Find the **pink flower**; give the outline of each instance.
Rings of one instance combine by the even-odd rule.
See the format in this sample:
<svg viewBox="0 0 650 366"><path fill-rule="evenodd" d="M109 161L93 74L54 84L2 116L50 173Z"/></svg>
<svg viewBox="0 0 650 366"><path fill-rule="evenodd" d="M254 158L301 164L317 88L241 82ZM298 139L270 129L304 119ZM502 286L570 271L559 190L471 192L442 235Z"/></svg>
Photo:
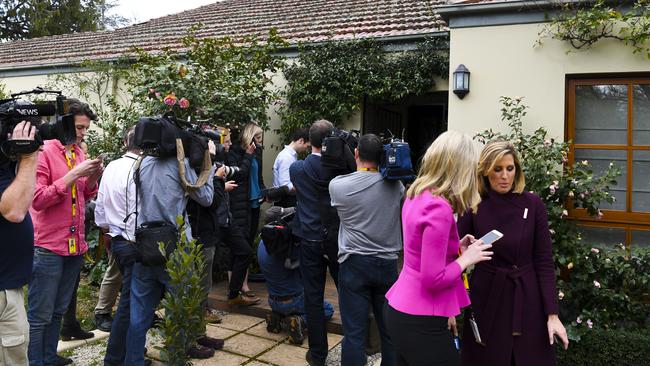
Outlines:
<svg viewBox="0 0 650 366"><path fill-rule="evenodd" d="M155 94L156 92L156 90L152 88L150 88L149 91L150 94Z"/></svg>
<svg viewBox="0 0 650 366"><path fill-rule="evenodd" d="M548 147L551 146L552 142L551 141L547 139L547 140L544 141L544 146Z"/></svg>
<svg viewBox="0 0 650 366"><path fill-rule="evenodd" d="M593 283L596 288L601 288L601 284L597 281L594 280Z"/></svg>
<svg viewBox="0 0 650 366"><path fill-rule="evenodd" d="M580 316L578 316L576 320L577 325L578 324L581 324L582 322L582 320Z"/></svg>
<svg viewBox="0 0 650 366"><path fill-rule="evenodd" d="M558 296L559 300L562 300L564 297L565 296L563 292L561 291L559 291Z"/></svg>
<svg viewBox="0 0 650 366"><path fill-rule="evenodd" d="M591 252L594 253L598 254L599 253L599 249L595 248L591 248Z"/></svg>
<svg viewBox="0 0 650 366"><path fill-rule="evenodd" d="M179 105L181 109L184 109L189 108L190 104L189 100L188 100L185 98L181 98L179 101Z"/></svg>
<svg viewBox="0 0 650 366"><path fill-rule="evenodd" d="M160 92L156 92L155 94L156 98L160 99L159 98L161 97L161 93Z"/></svg>
<svg viewBox="0 0 650 366"><path fill-rule="evenodd" d="M598 210L598 211L597 215L598 219L602 219L604 215L602 212L603 211Z"/></svg>
<svg viewBox="0 0 650 366"><path fill-rule="evenodd" d="M590 318L589 320L588 318L587 323L587 325L590 329L593 328L593 323Z"/></svg>
<svg viewBox="0 0 650 366"><path fill-rule="evenodd" d="M585 193L580 193L580 198L583 199L585 198Z"/></svg>
<svg viewBox="0 0 650 366"><path fill-rule="evenodd" d="M174 93L171 93L166 96L165 97L163 101L165 105L171 106L175 105L177 101L177 98Z"/></svg>

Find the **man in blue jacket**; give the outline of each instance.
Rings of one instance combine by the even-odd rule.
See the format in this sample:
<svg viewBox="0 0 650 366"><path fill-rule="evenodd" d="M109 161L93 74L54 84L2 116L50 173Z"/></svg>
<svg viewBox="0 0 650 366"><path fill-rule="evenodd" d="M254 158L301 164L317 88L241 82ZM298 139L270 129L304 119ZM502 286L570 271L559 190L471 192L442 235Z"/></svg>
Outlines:
<svg viewBox="0 0 650 366"><path fill-rule="evenodd" d="M296 216L294 220L293 233L301 239L300 248L300 267L304 289L305 305L308 320L309 348L306 358L310 366L324 366L328 350L326 324L323 305L327 268L336 284L338 283L338 244L337 240L338 230L338 217L335 209L331 208L328 186L331 179L342 172L324 168L321 162L321 152L323 141L334 129L333 124L326 120L318 120L312 124L309 130L309 138L313 151L303 160L297 161L290 166L290 179L296 190L297 205Z"/></svg>

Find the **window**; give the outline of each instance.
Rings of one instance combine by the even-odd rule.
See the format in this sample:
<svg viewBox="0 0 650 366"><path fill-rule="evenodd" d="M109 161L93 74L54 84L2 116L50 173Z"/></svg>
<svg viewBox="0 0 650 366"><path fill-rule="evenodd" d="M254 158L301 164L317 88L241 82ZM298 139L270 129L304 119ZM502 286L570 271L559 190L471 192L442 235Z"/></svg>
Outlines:
<svg viewBox="0 0 650 366"><path fill-rule="evenodd" d="M584 239L591 245L610 247L623 244L630 250L650 246L650 78L574 79L567 81L567 138L573 142L569 157L571 162L587 160L593 165L595 175L603 171L611 162L620 168L622 174L611 191L616 200L614 203L600 206L605 216L600 220L589 217L584 210L578 209L572 211L572 215L578 219Z"/></svg>

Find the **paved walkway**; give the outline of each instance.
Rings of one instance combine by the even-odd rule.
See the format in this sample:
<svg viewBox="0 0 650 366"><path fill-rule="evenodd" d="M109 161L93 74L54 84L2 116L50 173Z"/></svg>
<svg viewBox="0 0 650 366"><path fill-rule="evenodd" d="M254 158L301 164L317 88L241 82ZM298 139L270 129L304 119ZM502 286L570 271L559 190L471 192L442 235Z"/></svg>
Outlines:
<svg viewBox="0 0 650 366"><path fill-rule="evenodd" d="M264 320L259 318L240 314L226 314L222 323L214 325L208 325L207 334L212 337L225 339L225 345L223 349L215 352L215 356L205 360L192 360L192 364L198 366L218 365L223 366L245 365L254 366L265 365L288 366L303 366L307 365L305 358L308 342L306 338L302 346L289 344L286 333L274 334L266 331L266 324ZM66 342L59 342L59 346L74 346L78 347L71 356L75 361L75 365L84 366L88 365L101 364L105 350L105 346L101 347L101 351L97 352L96 347L102 344L97 344L94 349L90 342L82 341L78 343ZM342 340L342 336L335 334L328 334L328 341L330 349L336 347ZM88 353L83 349L93 349L96 354L92 361L85 357L79 357L83 353ZM159 359L159 351L150 346L148 356L154 359ZM164 365L158 361L154 361L154 365Z"/></svg>

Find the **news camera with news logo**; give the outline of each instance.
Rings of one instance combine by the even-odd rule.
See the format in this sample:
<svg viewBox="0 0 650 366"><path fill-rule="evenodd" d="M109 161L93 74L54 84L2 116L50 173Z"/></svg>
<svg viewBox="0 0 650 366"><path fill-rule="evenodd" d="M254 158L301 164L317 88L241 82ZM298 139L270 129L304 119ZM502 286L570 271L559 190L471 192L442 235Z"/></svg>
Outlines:
<svg viewBox="0 0 650 366"><path fill-rule="evenodd" d="M76 134L73 115L68 113L69 105L72 100L64 96L61 91L53 91L37 88L30 91L11 94L11 99L0 100L0 163L16 160L20 155L33 153L38 150L45 140L58 139L64 146L76 142ZM11 140L7 137L14 130L15 126L23 120L30 122L37 130L34 140ZM43 94L48 95L56 95L55 100L36 104L20 98L22 96ZM49 121L43 122L44 117L48 117Z"/></svg>

